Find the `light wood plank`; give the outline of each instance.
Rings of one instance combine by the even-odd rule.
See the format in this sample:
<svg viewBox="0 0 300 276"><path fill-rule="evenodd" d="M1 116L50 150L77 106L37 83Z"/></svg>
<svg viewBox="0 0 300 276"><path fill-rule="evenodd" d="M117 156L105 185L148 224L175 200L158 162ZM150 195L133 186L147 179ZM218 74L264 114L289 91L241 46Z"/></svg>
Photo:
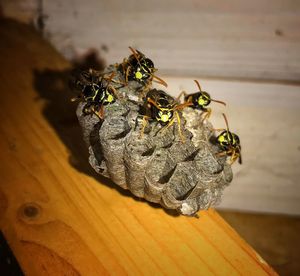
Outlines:
<svg viewBox="0 0 300 276"><path fill-rule="evenodd" d="M281 80L299 82L300 78L300 6L299 1L289 0L269 0L239 1L235 0L223 1L218 0L210 1L191 0L176 2L169 0L140 1L134 0L124 2L120 0L106 1L90 0L86 5L79 0L69 0L65 1L55 0L36 1L28 0L2 1L3 15L34 24L67 58L74 58L93 48L99 51L101 57L109 63L119 61L129 54L128 47L130 45L138 48L152 58L163 74L182 76L199 75L203 77L214 77L275 80Z"/></svg>
<svg viewBox="0 0 300 276"><path fill-rule="evenodd" d="M193 0L183 1L126 1L116 0L107 2L103 1L91 0L88 5L82 5L82 0L54 1L44 1L44 12L48 17L45 21L45 35L64 55L70 58L91 48L99 50L100 56L109 63L120 61L129 54L128 45L136 47L153 59L162 74L174 76L189 76L194 75L214 77L259 79L300 81L300 3L292 0L260 1L199 1Z"/></svg>

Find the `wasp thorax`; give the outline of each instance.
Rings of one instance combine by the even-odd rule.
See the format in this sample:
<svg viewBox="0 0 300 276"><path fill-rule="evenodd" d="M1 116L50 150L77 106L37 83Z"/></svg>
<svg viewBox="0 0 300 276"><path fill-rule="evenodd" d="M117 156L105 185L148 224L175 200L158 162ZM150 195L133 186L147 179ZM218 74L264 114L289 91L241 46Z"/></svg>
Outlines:
<svg viewBox="0 0 300 276"><path fill-rule="evenodd" d="M139 63L134 67L134 71L135 79L139 81L140 79L141 81L149 79L154 72L154 66L153 62L150 59L146 58L142 58Z"/></svg>
<svg viewBox="0 0 300 276"><path fill-rule="evenodd" d="M143 60L142 58L141 64L144 69L150 73L153 73L155 71L154 64L149 58L144 58Z"/></svg>
<svg viewBox="0 0 300 276"><path fill-rule="evenodd" d="M98 92L100 88L97 84L91 83L93 84L86 85L83 90L82 92L85 98L87 98L94 97L97 92Z"/></svg>
<svg viewBox="0 0 300 276"><path fill-rule="evenodd" d="M240 140L238 136L236 134L232 133L233 138L232 143L234 145L240 145Z"/></svg>

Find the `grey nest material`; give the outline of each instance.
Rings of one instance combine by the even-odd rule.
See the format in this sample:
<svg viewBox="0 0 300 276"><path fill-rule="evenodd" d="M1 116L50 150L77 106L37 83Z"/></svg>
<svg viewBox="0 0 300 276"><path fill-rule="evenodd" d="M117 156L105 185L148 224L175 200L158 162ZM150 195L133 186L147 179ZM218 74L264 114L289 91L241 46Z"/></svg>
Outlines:
<svg viewBox="0 0 300 276"><path fill-rule="evenodd" d="M212 126L209 122L201 123L200 112L189 107L180 112L182 134L186 137L184 144L180 139L177 120L170 128L161 130L162 126L157 121L149 121L142 138L140 137L142 124L142 116L139 109L143 103L140 98L139 85L136 81L130 81L127 86L120 88L120 85L113 84L120 95L118 99L112 104L105 106L104 120L100 120L96 115L84 114L83 109L86 103L80 102L77 109L77 116L83 131L84 138L89 150L89 162L96 172L110 179L124 189L128 189L136 196L159 204L168 209L176 209L180 214L193 216L200 210L206 209L219 203L223 190L232 180L232 171L230 165L226 163L226 157L217 157L216 153L220 151L219 147L211 143L211 139L214 135ZM115 68L111 66L107 69L110 73ZM116 71L116 76L121 80L122 76Z"/></svg>

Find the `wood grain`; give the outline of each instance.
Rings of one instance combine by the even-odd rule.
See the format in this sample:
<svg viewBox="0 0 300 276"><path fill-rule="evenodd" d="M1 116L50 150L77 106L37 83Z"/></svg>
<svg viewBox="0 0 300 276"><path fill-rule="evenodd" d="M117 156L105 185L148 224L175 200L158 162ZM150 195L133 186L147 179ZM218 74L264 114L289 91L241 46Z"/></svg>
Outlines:
<svg viewBox="0 0 300 276"><path fill-rule="evenodd" d="M92 48L98 50L100 54L109 64L121 59L129 54L128 45L137 47L154 60L157 66L164 75L185 76L198 75L204 77L256 79L293 81L299 83L300 77L300 5L298 1L290 0L275 0L271 2L267 0L240 1L234 0L222 1L218 0L210 1L188 0L183 2L168 0L141 1L133 0L125 2L120 0L105 1L91 0L86 4L79 0L45 0L41 2L30 0L16 0L3 2L3 14L9 16L33 23L42 31L47 39L52 42L59 51L69 58L79 55Z"/></svg>
<svg viewBox="0 0 300 276"><path fill-rule="evenodd" d="M1 68L0 83L1 90L0 119L1 180L0 189L0 224L3 232L22 267L26 275L201 275L277 275L236 232L213 210L200 213L200 219L189 218L168 213L158 206L138 200L108 181L96 176L87 164L86 152L75 116L74 107L68 100L71 96L66 89L65 85L70 66L57 52L27 26L8 21L2 21L0 25Z"/></svg>

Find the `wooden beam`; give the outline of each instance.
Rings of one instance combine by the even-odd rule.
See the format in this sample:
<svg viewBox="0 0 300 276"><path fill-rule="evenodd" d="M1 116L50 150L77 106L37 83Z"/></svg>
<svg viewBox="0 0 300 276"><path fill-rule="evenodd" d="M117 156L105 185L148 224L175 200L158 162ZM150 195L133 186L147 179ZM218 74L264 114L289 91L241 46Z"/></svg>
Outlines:
<svg viewBox="0 0 300 276"><path fill-rule="evenodd" d="M128 45L136 47L154 60L156 65L165 75L178 76L187 76L196 75L204 77L218 77L231 78L300 81L300 6L298 1L286 0L263 1L257 0L249 2L232 0L228 1L203 1L189 0L182 2L169 0L163 1L128 1L125 6L122 0L115 0L107 2L91 0L88 5L82 5L82 1L78 0L66 1L44 1L45 27L45 34L56 47L68 58L92 48L99 50L100 56L109 63L119 61L129 54Z"/></svg>

